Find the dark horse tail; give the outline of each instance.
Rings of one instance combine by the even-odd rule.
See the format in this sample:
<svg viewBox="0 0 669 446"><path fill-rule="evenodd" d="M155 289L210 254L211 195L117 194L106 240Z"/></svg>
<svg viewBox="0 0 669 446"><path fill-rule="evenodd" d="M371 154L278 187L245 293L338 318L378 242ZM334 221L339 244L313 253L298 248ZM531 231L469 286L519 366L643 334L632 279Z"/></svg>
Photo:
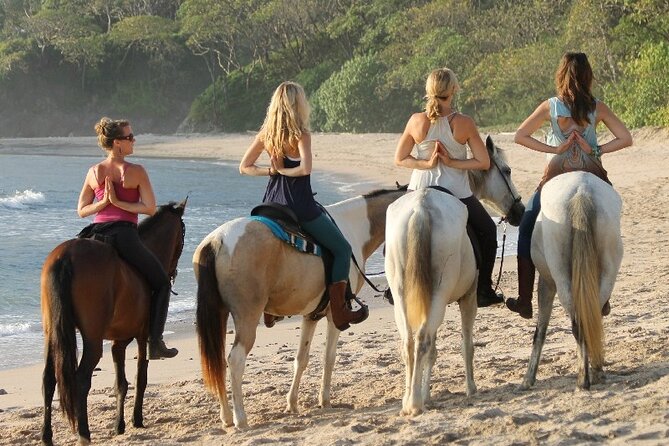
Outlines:
<svg viewBox="0 0 669 446"><path fill-rule="evenodd" d="M53 262L46 272L43 285L43 291L45 295L43 299L43 322L45 326L45 357L52 359L60 398L60 406L74 430L76 422L76 414L77 388L76 384L77 348L72 297L73 268L71 259L68 255L64 255Z"/></svg>
<svg viewBox="0 0 669 446"><path fill-rule="evenodd" d="M218 289L218 284L215 267L216 263L216 256L212 243L207 243L200 250L195 264L198 285L197 292L197 303L196 320L202 371L205 386L222 400L226 397L225 379L226 364L224 355L226 328L229 310L224 304Z"/></svg>

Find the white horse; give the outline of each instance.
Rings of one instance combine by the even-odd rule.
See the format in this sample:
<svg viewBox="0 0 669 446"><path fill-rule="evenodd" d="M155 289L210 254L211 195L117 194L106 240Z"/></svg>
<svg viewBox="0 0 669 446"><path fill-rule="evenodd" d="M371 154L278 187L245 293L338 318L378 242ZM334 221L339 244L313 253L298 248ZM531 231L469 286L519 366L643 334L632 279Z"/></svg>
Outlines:
<svg viewBox="0 0 669 446"><path fill-rule="evenodd" d="M287 398L287 412L297 412L297 397L301 376L307 366L310 348L317 322L309 316L317 307L325 290L324 264L318 256L301 253L275 237L266 225L248 218L239 218L224 224L205 237L196 250L193 257L194 268L198 283L197 329L200 347L203 375L206 386L219 398L221 419L225 426L247 427L248 423L243 404L242 381L247 356L254 344L258 322L263 311L280 316L303 315L298 351L294 363L294 377ZM326 207L351 245L353 253L363 270L365 261L383 242L387 206L407 191L403 189L377 191L340 202ZM340 331L334 326L328 307L327 318L328 323L322 382L318 401L322 407L330 407L330 385ZM234 413L229 408L225 383L226 362L224 356L226 325L229 313L233 317L235 332L234 344L228 357ZM352 290L357 293L363 285L362 275L352 265L350 277Z"/></svg>
<svg viewBox="0 0 669 446"><path fill-rule="evenodd" d="M415 415L421 413L430 397L430 385L431 371L436 359L435 334L443 321L446 304L458 301L461 313L463 342L462 351L465 362L467 395L472 395L476 390L473 375L473 348L472 331L477 309L476 295L478 274L473 249L466 230L467 208L460 200L446 193L432 189L422 189L407 194L388 207L386 226L386 251L385 266L387 278L395 300L395 317L402 341L402 355L406 368L406 384L401 415ZM470 183L475 194L507 216L510 223L517 225L525 209L510 178L511 170L488 136L486 143L492 166L488 171L470 171Z"/></svg>
<svg viewBox="0 0 669 446"><path fill-rule="evenodd" d="M580 388L589 389L591 383L600 383L604 378L602 367L604 359L602 317L601 310L610 297L621 262L623 253L620 225L622 200L612 186L592 174L584 172L571 172L557 176L546 183L541 192L541 208L532 237L531 255L539 273L538 296L539 315L527 372L521 385L521 389L528 389L536 382L536 374L556 293L572 324L572 331L578 345L578 374L577 383ZM589 373L589 358L592 364L592 379Z"/></svg>

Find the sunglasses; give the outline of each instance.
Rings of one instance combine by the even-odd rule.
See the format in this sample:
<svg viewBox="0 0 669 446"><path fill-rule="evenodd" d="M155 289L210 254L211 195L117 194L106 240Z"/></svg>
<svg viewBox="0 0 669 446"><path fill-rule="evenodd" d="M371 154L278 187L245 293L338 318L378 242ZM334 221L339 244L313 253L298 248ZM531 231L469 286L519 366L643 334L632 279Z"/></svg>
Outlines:
<svg viewBox="0 0 669 446"><path fill-rule="evenodd" d="M128 135L115 138L115 139L119 140L123 140L134 141L135 139L134 134L132 133L128 134Z"/></svg>

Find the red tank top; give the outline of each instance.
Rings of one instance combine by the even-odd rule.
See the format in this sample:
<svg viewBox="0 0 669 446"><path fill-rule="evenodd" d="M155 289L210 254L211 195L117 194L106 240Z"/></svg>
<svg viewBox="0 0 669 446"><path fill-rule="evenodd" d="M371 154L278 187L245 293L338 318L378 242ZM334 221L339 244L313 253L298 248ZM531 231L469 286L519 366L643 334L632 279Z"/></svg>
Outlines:
<svg viewBox="0 0 669 446"><path fill-rule="evenodd" d="M104 208L96 214L93 223L102 223L120 221L126 221L138 224L138 214L124 210L110 203ZM123 187L126 164L123 164L121 179L120 183L113 182L115 193L118 199L125 202L135 203L139 201L140 196L138 188L127 188ZM104 196L104 182L94 189L96 200L101 200Z"/></svg>

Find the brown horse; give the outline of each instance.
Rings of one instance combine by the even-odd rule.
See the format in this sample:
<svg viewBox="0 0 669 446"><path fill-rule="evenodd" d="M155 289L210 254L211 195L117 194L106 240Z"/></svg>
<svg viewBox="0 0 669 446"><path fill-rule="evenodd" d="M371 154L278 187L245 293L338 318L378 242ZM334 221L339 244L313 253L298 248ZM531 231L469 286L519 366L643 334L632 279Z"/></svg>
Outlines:
<svg viewBox="0 0 669 446"><path fill-rule="evenodd" d="M125 349L134 338L138 342L138 366L133 421L134 427L143 427L142 405L147 382L147 345L151 294L148 284L131 266L121 260L111 245L91 239L72 239L57 246L46 258L41 275L41 295L42 317L45 336L45 365L43 377L44 421L42 432L42 443L52 444L51 407L56 383L60 397L60 406L73 428L77 427L80 445L91 443L87 412L87 399L93 371L102 355L103 339L112 340L112 353L116 374L117 415L115 429L118 435L125 431L124 402L128 387L125 372ZM177 263L183 249L185 230L182 218L186 204L185 199L181 204L172 203L161 206L154 215L145 219L139 226L140 238L156 256L173 281L176 274ZM77 367L77 345L75 331L78 327L83 343L83 352Z"/></svg>

